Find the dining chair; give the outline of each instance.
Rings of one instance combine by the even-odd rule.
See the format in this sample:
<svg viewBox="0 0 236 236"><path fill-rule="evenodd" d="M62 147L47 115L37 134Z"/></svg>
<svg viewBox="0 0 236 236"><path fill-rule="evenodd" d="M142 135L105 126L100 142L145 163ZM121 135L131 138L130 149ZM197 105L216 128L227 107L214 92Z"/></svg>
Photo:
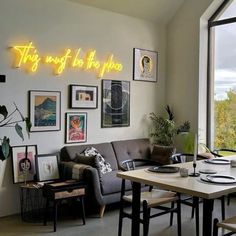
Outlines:
<svg viewBox="0 0 236 236"><path fill-rule="evenodd" d="M236 150L235 149L223 148L218 148L220 149L216 149L212 152L214 153L221 157L227 156L230 155L234 155L236 154ZM228 194L227 197L227 205L231 204L230 203L231 197L235 197L236 195L236 193L230 193L232 194Z"/></svg>
<svg viewBox="0 0 236 236"><path fill-rule="evenodd" d="M141 192L140 200L141 210L141 216L139 220L140 223L143 224L143 235L146 236L148 235L149 227L149 223L150 219L166 214L170 213L170 225L174 224L173 223L173 213L177 213L177 218L178 236L181 236L181 212L179 198L179 194L169 191L162 190L160 189L156 189L151 186L147 186L145 190ZM126 180L122 179L121 191L120 208L119 215L118 236L122 235L123 218L127 218L132 219L132 213L125 211L125 207L127 203L132 203L132 194L125 194L125 188ZM140 159L134 159L130 160L122 161L121 165L125 171L135 170L136 166L135 163L140 161ZM151 208L159 209L160 211L151 214ZM170 204L170 206L166 206L166 204ZM177 206L174 205L177 201ZM141 160L141 161L145 162L145 160Z"/></svg>
<svg viewBox="0 0 236 236"><path fill-rule="evenodd" d="M197 197L187 196L183 196L180 198L180 202L185 205L192 207L191 219L192 218L194 218L194 214L195 212L196 228L196 235L198 236L199 234L199 203L201 203L200 199ZM193 161L194 155L195 154L183 153L176 153L171 156L171 160L173 163L174 164L188 162ZM225 198L224 196L220 198L221 202L222 216L222 220L226 219L225 218ZM197 160L204 160L208 159L206 156L198 154L197 156Z"/></svg>
<svg viewBox="0 0 236 236"><path fill-rule="evenodd" d="M218 229L221 228L228 231L231 231L221 235L224 236L228 236L232 235L236 233L236 216L234 216L229 218L228 218L224 220L221 222L216 218L214 219L213 228L213 236L218 236Z"/></svg>

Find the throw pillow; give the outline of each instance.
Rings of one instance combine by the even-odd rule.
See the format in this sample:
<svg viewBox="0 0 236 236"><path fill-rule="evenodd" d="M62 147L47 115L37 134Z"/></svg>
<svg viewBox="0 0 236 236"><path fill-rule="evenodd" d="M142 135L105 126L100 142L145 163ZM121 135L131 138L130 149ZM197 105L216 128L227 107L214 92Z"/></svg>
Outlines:
<svg viewBox="0 0 236 236"><path fill-rule="evenodd" d="M171 163L171 159L170 161L171 155L173 155L175 152L175 148L171 146L168 146L154 145L153 148L151 155L151 159L163 165L166 165Z"/></svg>
<svg viewBox="0 0 236 236"><path fill-rule="evenodd" d="M107 172L111 172L112 170L110 163L106 162L103 156L93 147L89 147L85 149L81 154L84 154L84 156L89 157L96 157L98 162L98 164L100 168L100 170L102 174L106 174Z"/></svg>

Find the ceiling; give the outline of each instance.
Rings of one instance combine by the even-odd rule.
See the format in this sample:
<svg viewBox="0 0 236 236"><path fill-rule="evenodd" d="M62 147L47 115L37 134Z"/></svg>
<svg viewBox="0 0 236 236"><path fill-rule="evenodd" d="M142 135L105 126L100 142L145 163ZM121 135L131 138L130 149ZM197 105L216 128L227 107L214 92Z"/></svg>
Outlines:
<svg viewBox="0 0 236 236"><path fill-rule="evenodd" d="M179 8L183 4L184 0L69 0L69 1L86 5L118 13L130 16L147 20L152 21L158 23L163 23L165 24L169 22Z"/></svg>

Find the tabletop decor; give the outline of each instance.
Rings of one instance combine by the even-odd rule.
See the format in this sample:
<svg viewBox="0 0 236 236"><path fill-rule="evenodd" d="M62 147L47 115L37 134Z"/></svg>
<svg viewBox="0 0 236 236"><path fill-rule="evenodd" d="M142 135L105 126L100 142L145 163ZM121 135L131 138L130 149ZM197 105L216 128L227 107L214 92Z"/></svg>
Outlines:
<svg viewBox="0 0 236 236"><path fill-rule="evenodd" d="M130 82L128 81L106 80L102 80L102 128L117 127L126 127L130 125Z"/></svg>
<svg viewBox="0 0 236 236"><path fill-rule="evenodd" d="M143 81L156 82L157 82L157 69L158 53L154 51L147 50L143 49L135 48L133 50L133 80Z"/></svg>
<svg viewBox="0 0 236 236"><path fill-rule="evenodd" d="M37 175L37 180L40 181L48 181L55 180L59 179L59 175L58 162L57 154L43 154L39 155L36 155L36 159Z"/></svg>
<svg viewBox="0 0 236 236"><path fill-rule="evenodd" d="M61 96L61 92L57 91L46 91L36 90L32 90L30 91L29 92L29 105L30 109L29 112L30 120L32 124L31 132L48 131L53 131L60 130L61 128Z"/></svg>
<svg viewBox="0 0 236 236"><path fill-rule="evenodd" d="M195 134L194 146L194 150L193 165L193 169L194 169L193 173L190 173L189 176L193 177L197 177L201 174L197 172L196 173L196 168L197 164L196 161L197 161L198 145L198 136L199 135Z"/></svg>
<svg viewBox="0 0 236 236"><path fill-rule="evenodd" d="M70 108L78 108L83 109L81 108L88 109L93 109L97 108L97 103L98 91L97 93L98 88L97 86L79 85L70 85Z"/></svg>
<svg viewBox="0 0 236 236"><path fill-rule="evenodd" d="M33 181L36 173L35 162L35 155L37 155L37 145L28 145L24 146L12 146L12 150L13 168L13 182L16 183L21 183L29 181Z"/></svg>
<svg viewBox="0 0 236 236"><path fill-rule="evenodd" d="M72 113L66 113L66 123L65 142L68 143L77 143L86 142L87 138L87 113L82 113L76 112Z"/></svg>

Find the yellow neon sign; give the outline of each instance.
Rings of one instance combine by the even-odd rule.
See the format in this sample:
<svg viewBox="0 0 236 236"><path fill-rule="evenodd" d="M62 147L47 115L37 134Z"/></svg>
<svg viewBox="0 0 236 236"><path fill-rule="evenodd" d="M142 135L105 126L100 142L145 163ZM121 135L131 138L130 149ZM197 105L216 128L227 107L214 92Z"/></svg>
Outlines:
<svg viewBox="0 0 236 236"><path fill-rule="evenodd" d="M40 64L44 63L43 64L52 66L55 74L59 75L63 73L67 67L69 67L89 71L94 71L99 78L104 76L105 73L113 72L118 72L122 71L123 67L121 63L114 61L114 55L110 54L106 60L102 62L96 59L96 50L92 50L87 52L84 56L81 53L82 49L80 48L73 50L69 48L65 50L63 54L59 56L55 56L49 55L42 56L41 57L36 48L31 41L25 45L21 45L13 46L12 48L14 52L15 56L15 60L14 67L19 68L23 67L31 72L36 72L38 69Z"/></svg>

